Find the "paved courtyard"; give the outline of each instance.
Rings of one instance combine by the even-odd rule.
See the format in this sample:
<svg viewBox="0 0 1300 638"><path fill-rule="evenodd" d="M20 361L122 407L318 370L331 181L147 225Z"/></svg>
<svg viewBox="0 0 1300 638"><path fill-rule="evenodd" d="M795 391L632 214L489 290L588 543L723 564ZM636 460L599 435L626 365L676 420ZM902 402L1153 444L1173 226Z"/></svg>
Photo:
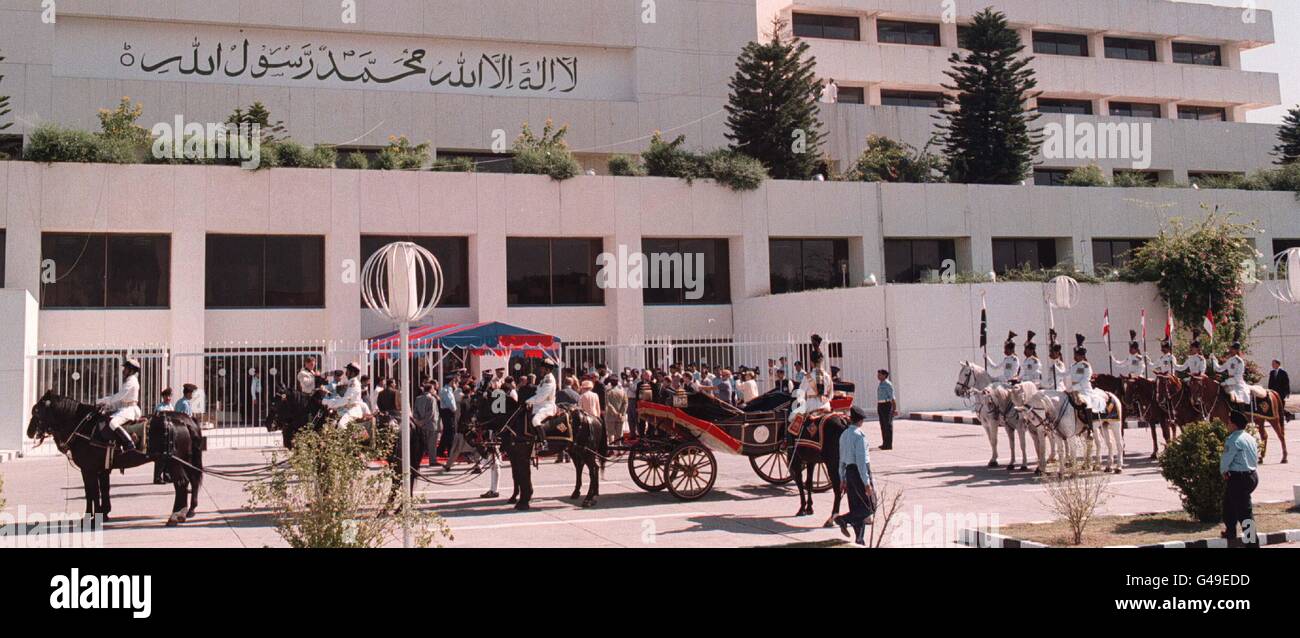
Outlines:
<svg viewBox="0 0 1300 638"><path fill-rule="evenodd" d="M476 498L487 486L487 477L454 488L420 484L416 492L449 521L454 537L451 547L746 547L840 539L838 531L818 527L830 511L831 495L817 495L817 517L793 518L798 502L793 489L767 486L753 472L744 457L718 455L720 474L712 495L695 502L678 502L666 493L646 494L632 484L623 465L609 467L598 507L584 511L567 499L573 480L572 466L543 462L535 480L539 496L530 512L516 513L500 499L489 501ZM1031 475L986 467L989 453L986 436L978 426L900 420L893 452L871 450L876 479L905 491L903 544L932 544L941 532L934 529L933 516L996 517L999 524L1046 520L1052 518L1044 504L1045 492ZM211 477L205 479L198 516L176 530L162 527L172 499L170 486L153 486L149 467L113 475L114 518L103 535L106 547L255 547L283 545L265 515L244 510L243 485ZM24 505L28 512L78 512L84 508L79 474L61 457L20 459L0 465L10 512ZM1150 441L1147 430L1127 430L1127 470L1111 480L1112 497L1102 513L1136 513L1179 509L1179 498L1159 475L1156 463L1148 460ZM1300 461L1280 466L1280 447L1274 438L1262 474L1256 501L1292 500L1294 485L1300 484ZM209 451L206 460L210 468L238 469L263 463L267 450L234 449ZM509 470L503 472L502 492L509 495ZM875 423L867 425L872 441L879 441ZM1288 438L1292 449L1300 442L1294 428ZM1006 442L1001 440L1001 460L1006 460Z"/></svg>

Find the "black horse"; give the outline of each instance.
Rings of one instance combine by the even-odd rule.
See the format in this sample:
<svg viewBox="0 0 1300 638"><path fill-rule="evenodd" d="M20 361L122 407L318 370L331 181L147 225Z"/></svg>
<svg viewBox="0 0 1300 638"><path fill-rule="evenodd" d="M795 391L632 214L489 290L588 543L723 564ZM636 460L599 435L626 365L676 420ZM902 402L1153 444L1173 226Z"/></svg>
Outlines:
<svg viewBox="0 0 1300 638"><path fill-rule="evenodd" d="M814 475L818 464L824 464L834 493L834 504L832 514L823 527L834 527L834 519L839 513L843 493L839 473L840 437L850 425L849 420L841 414L833 413L826 417L804 422L798 434L790 433L790 453L791 473L798 488L801 506L796 516L810 516L814 514Z"/></svg>
<svg viewBox="0 0 1300 638"><path fill-rule="evenodd" d="M291 450L293 446L293 439L301 429L309 425L317 432L323 427L327 411L323 404L324 391L319 389L310 394L281 386L271 397L264 423L265 428L269 431L281 431L284 447Z"/></svg>
<svg viewBox="0 0 1300 638"><path fill-rule="evenodd" d="M130 469L161 459L174 484L175 499L167 525L173 526L195 515L203 473L203 442L199 425L188 415L168 412L154 415L143 430L140 438L150 453L117 451L108 428L109 417L96 406L84 404L48 391L32 408L27 436L39 442L52 437L59 451L67 455L82 473L87 516L101 515L106 521L111 511L110 488L110 472L115 469ZM186 505L187 491L190 495L188 509Z"/></svg>
<svg viewBox="0 0 1300 638"><path fill-rule="evenodd" d="M479 393L472 398L469 412L472 420L469 427L479 429L487 435L479 438L487 440L496 439L509 460L515 490L508 502L515 503L516 510L528 510L534 493L531 476L532 470L531 462L535 446L539 446L546 450L569 453L575 469L575 487L570 498L576 500L582 497L582 474L584 469L588 470L590 485L581 506L585 508L595 506L599 492L599 476L600 462L609 452L602 422L574 407L561 406L555 417L546 420L540 430L533 426L526 405L506 395L499 400L488 393Z"/></svg>

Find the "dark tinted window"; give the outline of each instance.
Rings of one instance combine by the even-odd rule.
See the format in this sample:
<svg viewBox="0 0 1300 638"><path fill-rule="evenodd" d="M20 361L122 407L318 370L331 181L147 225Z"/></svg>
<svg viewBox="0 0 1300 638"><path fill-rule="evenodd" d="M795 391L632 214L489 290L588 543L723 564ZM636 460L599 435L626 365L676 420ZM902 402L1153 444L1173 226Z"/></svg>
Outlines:
<svg viewBox="0 0 1300 638"><path fill-rule="evenodd" d="M604 303L604 292L597 284L597 258L602 250L602 239L589 239L507 238L507 285L508 303L512 306L583 305L600 305Z"/></svg>
<svg viewBox="0 0 1300 638"><path fill-rule="evenodd" d="M708 304L727 304L731 302L729 260L729 245L727 239L677 239L643 238L641 251L649 261L643 266L645 276L643 294L644 303L648 305ZM690 261L690 279L686 278L686 261ZM703 271L696 270L702 265Z"/></svg>
<svg viewBox="0 0 1300 638"><path fill-rule="evenodd" d="M360 241L362 266L381 248L390 243L402 241L410 241L430 251L438 261L442 272L443 282L443 289L439 307L469 307L468 255L468 237L424 237L363 235ZM433 274L426 270L426 278ZM362 299L361 306L365 308L365 303Z"/></svg>
<svg viewBox="0 0 1300 638"><path fill-rule="evenodd" d="M773 294L842 287L846 285L846 270L848 263L848 241L844 239L771 239L769 245L770 275L771 290Z"/></svg>
<svg viewBox="0 0 1300 638"><path fill-rule="evenodd" d="M865 104L865 90L861 87L849 87L839 86L837 94L837 100L839 103L858 104Z"/></svg>
<svg viewBox="0 0 1300 638"><path fill-rule="evenodd" d="M1142 239L1093 239L1093 261L1096 269L1107 269L1120 268L1127 264L1132 251L1144 245L1148 240Z"/></svg>
<svg viewBox="0 0 1300 638"><path fill-rule="evenodd" d="M165 308L169 306L170 280L170 237L165 235L91 234L44 233L42 237L41 305L45 308ZM48 277L54 277L54 283L45 283Z"/></svg>
<svg viewBox="0 0 1300 638"><path fill-rule="evenodd" d="M1156 61L1156 46L1154 41L1138 39L1106 37L1104 41L1105 45L1105 57L1112 59L1143 61Z"/></svg>
<svg viewBox="0 0 1300 638"><path fill-rule="evenodd" d="M1088 37L1081 34L1050 32L1037 32L1033 32L1033 49L1036 54L1076 56L1084 57L1088 56Z"/></svg>
<svg viewBox="0 0 1300 638"><path fill-rule="evenodd" d="M890 283L916 283L930 280L930 271L942 271L946 260L956 260L955 240L949 239L886 239L884 242L886 281Z"/></svg>
<svg viewBox="0 0 1300 638"><path fill-rule="evenodd" d="M1055 267L1058 263L1056 243L1053 239L996 239L992 241L994 268L999 273L1026 268L1035 269L1046 269Z"/></svg>
<svg viewBox="0 0 1300 638"><path fill-rule="evenodd" d="M882 105L930 108L942 108L944 99L944 94L935 92L881 90L881 97Z"/></svg>
<svg viewBox="0 0 1300 638"><path fill-rule="evenodd" d="M1109 111L1111 116L1122 117L1133 117L1156 118L1162 117L1162 110L1159 104L1122 102L1111 102L1109 105Z"/></svg>
<svg viewBox="0 0 1300 638"><path fill-rule="evenodd" d="M929 46L940 46L940 29L938 24L883 20L879 20L877 24L878 41L882 43L903 44Z"/></svg>
<svg viewBox="0 0 1300 638"><path fill-rule="evenodd" d="M793 32L798 37L821 38L847 40L861 40L860 19L854 16L840 16L802 13L793 13Z"/></svg>
<svg viewBox="0 0 1300 638"><path fill-rule="evenodd" d="M1066 179L1071 171L1064 169L1034 169L1034 183L1038 186L1064 186Z"/></svg>
<svg viewBox="0 0 1300 638"><path fill-rule="evenodd" d="M320 308L325 306L324 263L324 236L270 235L207 235L206 306L213 309L232 308Z"/></svg>
<svg viewBox="0 0 1300 638"><path fill-rule="evenodd" d="M1218 107L1190 106L1185 105L1178 105L1178 118L1184 120L1217 121L1227 121L1226 109Z"/></svg>
<svg viewBox="0 0 1300 638"><path fill-rule="evenodd" d="M968 40L972 32L973 27L966 25L960 25L957 27L958 47L962 49L970 49Z"/></svg>
<svg viewBox="0 0 1300 638"><path fill-rule="evenodd" d="M1222 66L1222 54L1221 47L1217 45L1206 44L1174 42L1172 46L1173 50L1173 62L1180 64L1186 64L1210 66Z"/></svg>
<svg viewBox="0 0 1300 638"><path fill-rule="evenodd" d="M438 150L437 159L441 161L448 161L459 158L467 158L475 163L475 171L481 173L513 173L513 156L506 154L498 154L486 152L448 151Z"/></svg>
<svg viewBox="0 0 1300 638"><path fill-rule="evenodd" d="M1083 115L1093 115L1093 105L1091 101L1085 100L1078 100L1047 98L1039 98L1037 102L1037 111L1044 113L1049 113Z"/></svg>

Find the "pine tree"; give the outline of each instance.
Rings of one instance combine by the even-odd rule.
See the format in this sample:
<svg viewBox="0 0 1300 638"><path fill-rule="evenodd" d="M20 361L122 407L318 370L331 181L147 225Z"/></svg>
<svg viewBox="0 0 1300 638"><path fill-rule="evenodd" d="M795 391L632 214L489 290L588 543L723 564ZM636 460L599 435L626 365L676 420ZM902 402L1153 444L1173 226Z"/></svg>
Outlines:
<svg viewBox="0 0 1300 638"><path fill-rule="evenodd" d="M965 41L969 50L964 58L956 52L949 59L952 66L946 73L953 83L943 87L957 94L937 117L948 165L948 177L952 182L982 184L1017 184L1027 177L1032 168L1032 162L1041 145L1041 135L1030 129L1040 114L1026 110L1026 104L1037 84L1030 63L1033 57L1021 57L1024 46L1018 34L1008 25L1005 14L987 8L975 16Z"/></svg>
<svg viewBox="0 0 1300 638"><path fill-rule="evenodd" d="M809 46L787 34L788 22L776 19L767 42L749 42L737 60L737 70L730 83L731 93L727 107L729 132L726 136L731 142L731 149L759 160L774 179L810 179L818 171L821 144L825 136L818 118L817 102L823 85L815 76L815 58L806 56Z"/></svg>
<svg viewBox="0 0 1300 638"><path fill-rule="evenodd" d="M1289 111L1278 132L1279 145L1275 146L1273 153L1278 158L1275 164L1282 165L1294 163L1300 160L1300 106L1296 106Z"/></svg>

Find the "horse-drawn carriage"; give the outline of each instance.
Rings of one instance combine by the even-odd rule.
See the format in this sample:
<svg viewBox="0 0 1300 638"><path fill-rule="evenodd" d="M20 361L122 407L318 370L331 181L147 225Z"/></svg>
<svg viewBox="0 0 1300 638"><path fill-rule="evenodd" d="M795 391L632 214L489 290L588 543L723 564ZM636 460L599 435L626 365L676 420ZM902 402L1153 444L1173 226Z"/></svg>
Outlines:
<svg viewBox="0 0 1300 638"><path fill-rule="evenodd" d="M741 409L703 393L676 393L670 403L638 401L637 416L644 429L643 434L611 449L626 454L630 478L639 488L651 492L667 490L680 500L696 500L708 494L716 482L718 471L715 453L747 456L756 475L769 484L784 485L794 480L790 470L792 441L787 432L789 417L796 398L783 392L773 391L754 400ZM816 470L813 489L818 492L830 491L829 468L820 464ZM836 396L831 409L846 413L852 406L852 396Z"/></svg>

